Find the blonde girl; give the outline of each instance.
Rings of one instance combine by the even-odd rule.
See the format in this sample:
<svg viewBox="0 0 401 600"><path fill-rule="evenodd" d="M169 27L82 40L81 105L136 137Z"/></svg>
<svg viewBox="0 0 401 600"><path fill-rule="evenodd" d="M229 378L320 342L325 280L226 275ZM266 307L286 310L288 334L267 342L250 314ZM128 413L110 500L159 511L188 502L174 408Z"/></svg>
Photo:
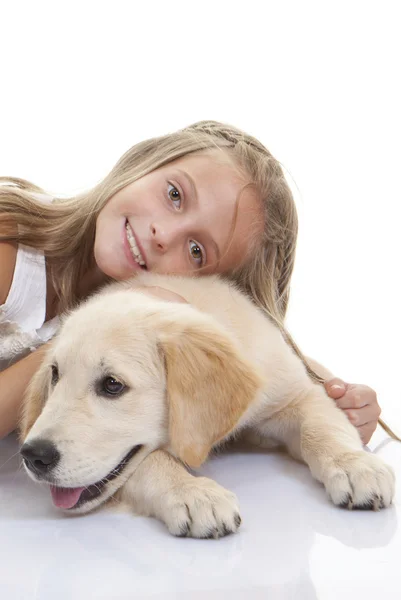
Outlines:
<svg viewBox="0 0 401 600"><path fill-rule="evenodd" d="M316 362L303 357L284 328L297 241L297 213L292 195L279 163L257 139L233 127L212 121L203 121L174 133L145 141L134 146L121 158L106 178L88 192L66 199L48 198L41 189L24 180L0 177L0 439L16 428L22 396L27 385L42 359L43 349L57 330L59 315L74 306L108 281L129 278L141 269L164 273L178 273L199 276L209 273L220 273L233 279L279 326L296 352L300 354L313 377L320 377L328 393L346 413L366 444L376 427L380 413L375 392L367 386L346 383L336 378Z"/></svg>

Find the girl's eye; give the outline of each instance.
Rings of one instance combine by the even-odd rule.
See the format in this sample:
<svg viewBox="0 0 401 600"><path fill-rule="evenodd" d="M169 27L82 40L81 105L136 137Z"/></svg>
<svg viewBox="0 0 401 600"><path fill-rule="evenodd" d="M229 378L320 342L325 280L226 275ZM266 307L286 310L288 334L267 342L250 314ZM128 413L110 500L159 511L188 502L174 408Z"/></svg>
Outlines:
<svg viewBox="0 0 401 600"><path fill-rule="evenodd" d="M203 265L205 261L205 256L203 248L196 242L192 240L189 243L190 247L190 251L191 257L199 266Z"/></svg>
<svg viewBox="0 0 401 600"><path fill-rule="evenodd" d="M176 187L169 183L168 188L168 196L175 206L178 210L181 206L181 196L179 191ZM177 203L179 204L177 206L176 202Z"/></svg>

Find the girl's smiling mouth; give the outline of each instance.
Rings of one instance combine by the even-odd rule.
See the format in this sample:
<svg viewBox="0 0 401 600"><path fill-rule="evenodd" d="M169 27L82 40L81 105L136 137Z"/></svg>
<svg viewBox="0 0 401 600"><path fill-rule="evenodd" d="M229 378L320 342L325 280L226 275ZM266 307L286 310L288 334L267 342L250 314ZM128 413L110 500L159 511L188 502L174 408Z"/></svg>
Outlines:
<svg viewBox="0 0 401 600"><path fill-rule="evenodd" d="M125 230L126 228L126 234L130 250L133 257L136 263L143 269L147 269L146 263L142 254L138 247L133 231L128 221L126 221Z"/></svg>

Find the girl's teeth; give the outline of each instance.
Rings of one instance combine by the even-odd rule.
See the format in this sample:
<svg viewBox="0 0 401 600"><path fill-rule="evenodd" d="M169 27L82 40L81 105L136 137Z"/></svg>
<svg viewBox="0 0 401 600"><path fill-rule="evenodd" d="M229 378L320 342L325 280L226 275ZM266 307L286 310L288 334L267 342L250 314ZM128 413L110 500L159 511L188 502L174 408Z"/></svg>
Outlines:
<svg viewBox="0 0 401 600"><path fill-rule="evenodd" d="M134 236L131 228L128 222L127 222L126 226L127 238L134 258L137 263L141 266L145 266L145 263L141 254L136 244Z"/></svg>

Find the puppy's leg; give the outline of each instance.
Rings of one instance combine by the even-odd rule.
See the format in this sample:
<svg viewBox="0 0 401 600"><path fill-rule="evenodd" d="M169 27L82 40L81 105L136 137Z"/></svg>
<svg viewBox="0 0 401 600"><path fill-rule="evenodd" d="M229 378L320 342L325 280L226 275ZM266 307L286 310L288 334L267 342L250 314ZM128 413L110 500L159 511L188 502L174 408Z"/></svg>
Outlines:
<svg viewBox="0 0 401 600"><path fill-rule="evenodd" d="M238 504L236 496L208 478L192 476L181 463L165 451L157 450L150 454L142 462L120 491L119 496L122 500L132 506L136 513L146 516L153 516L164 522L173 535L182 537L186 536L200 538L218 538L237 531L241 521Z"/></svg>
<svg viewBox="0 0 401 600"><path fill-rule="evenodd" d="M364 451L358 434L345 415L325 393L321 386L312 383L308 391L266 423L266 431L285 444L293 456L306 462L315 478L323 483L334 504L344 507L376 510L390 506L393 497L395 480L393 470L378 457Z"/></svg>

